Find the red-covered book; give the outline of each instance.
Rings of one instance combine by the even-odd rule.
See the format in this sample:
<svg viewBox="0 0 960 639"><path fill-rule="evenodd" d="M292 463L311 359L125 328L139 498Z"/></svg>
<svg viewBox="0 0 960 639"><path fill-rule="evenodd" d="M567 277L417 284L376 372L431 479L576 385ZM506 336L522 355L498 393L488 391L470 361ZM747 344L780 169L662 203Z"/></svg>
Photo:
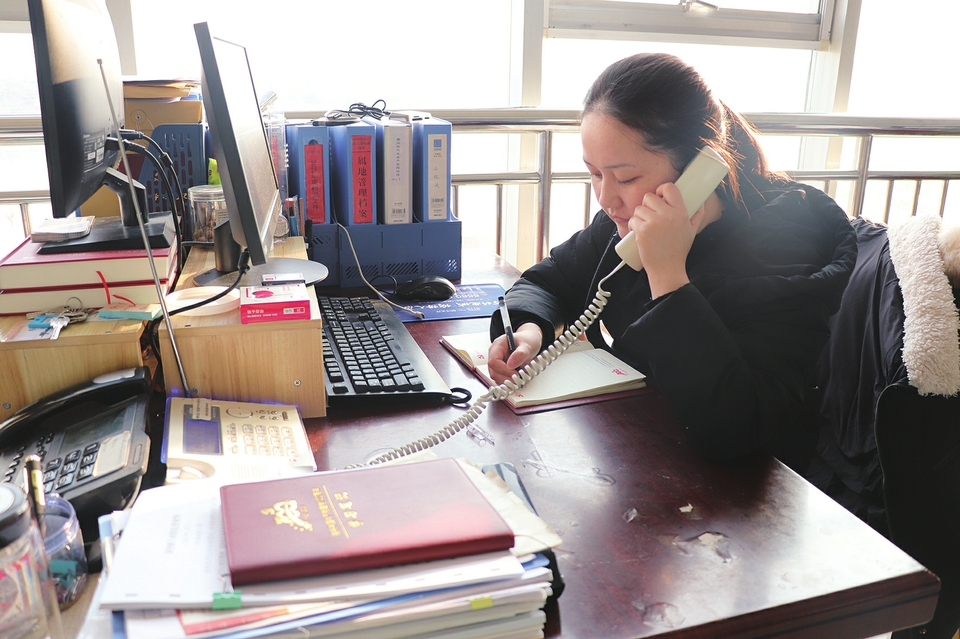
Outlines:
<svg viewBox="0 0 960 639"><path fill-rule="evenodd" d="M453 458L414 463L325 472L274 480L228 485L221 487L222 513L231 581L234 586L436 560L509 549L515 543L511 529Z"/></svg>
<svg viewBox="0 0 960 639"><path fill-rule="evenodd" d="M28 237L15 249L0 259L0 289L8 290L100 285L103 279L110 283L152 281L152 272L145 249L134 249L45 254L38 252L45 244L33 242ZM176 248L153 249L152 253L157 273L161 279L171 279L175 273L176 261Z"/></svg>

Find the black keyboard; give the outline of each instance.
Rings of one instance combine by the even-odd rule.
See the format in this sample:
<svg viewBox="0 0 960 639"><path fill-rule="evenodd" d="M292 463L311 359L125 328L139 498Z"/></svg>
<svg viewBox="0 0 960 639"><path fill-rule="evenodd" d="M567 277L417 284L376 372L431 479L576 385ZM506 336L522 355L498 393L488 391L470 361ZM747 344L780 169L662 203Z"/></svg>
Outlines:
<svg viewBox="0 0 960 639"><path fill-rule="evenodd" d="M359 297L332 297L318 296L323 322L324 343L323 348L326 391L331 404L348 397L417 397L448 398L452 393L394 311L385 302Z"/></svg>

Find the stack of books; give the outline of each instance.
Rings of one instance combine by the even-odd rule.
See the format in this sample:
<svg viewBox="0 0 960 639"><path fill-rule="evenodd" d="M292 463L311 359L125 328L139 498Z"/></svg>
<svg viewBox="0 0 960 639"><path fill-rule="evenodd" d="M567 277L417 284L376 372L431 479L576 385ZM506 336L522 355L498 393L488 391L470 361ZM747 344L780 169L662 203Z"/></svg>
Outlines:
<svg viewBox="0 0 960 639"><path fill-rule="evenodd" d="M0 261L0 315L15 315L47 310L65 306L81 306L85 308L99 308L112 303L150 304L159 302L147 252L143 249L98 251L44 254L39 252L43 245L28 238ZM175 244L172 248L153 249L152 254L156 270L165 294L172 290L178 273Z"/></svg>
<svg viewBox="0 0 960 639"><path fill-rule="evenodd" d="M224 637L323 636L378 638L428 637L542 637L545 615L542 608L553 592L555 577L543 552L560 543L559 537L503 485L482 474L479 469L451 458L311 474L221 486L206 480L151 489L141 494L131 510L101 518L101 540L116 539L117 528L123 526L116 548L106 547L105 556L111 559L96 591L83 632L94 637L98 615L112 623L113 635L135 639Z"/></svg>

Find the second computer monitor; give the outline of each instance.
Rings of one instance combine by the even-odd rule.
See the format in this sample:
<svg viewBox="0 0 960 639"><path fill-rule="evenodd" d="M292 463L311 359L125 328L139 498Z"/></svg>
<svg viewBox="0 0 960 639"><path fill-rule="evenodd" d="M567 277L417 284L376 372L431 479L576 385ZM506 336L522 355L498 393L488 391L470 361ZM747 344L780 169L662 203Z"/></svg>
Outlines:
<svg viewBox="0 0 960 639"><path fill-rule="evenodd" d="M245 47L211 35L207 22L194 24L202 63L202 95L224 192L233 239L250 253L251 262L256 265L265 263L273 242L273 231L281 205L279 187L252 77Z"/></svg>

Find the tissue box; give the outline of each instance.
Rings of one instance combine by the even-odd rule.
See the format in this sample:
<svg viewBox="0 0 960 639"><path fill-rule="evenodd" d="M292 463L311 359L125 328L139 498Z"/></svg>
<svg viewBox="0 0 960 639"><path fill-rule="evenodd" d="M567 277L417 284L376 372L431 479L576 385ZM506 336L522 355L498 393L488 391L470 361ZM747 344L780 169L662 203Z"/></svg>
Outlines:
<svg viewBox="0 0 960 639"><path fill-rule="evenodd" d="M247 286L241 287L240 296L240 316L242 324L288 320L309 320L311 315L309 298L305 284L295 284L260 286Z"/></svg>

